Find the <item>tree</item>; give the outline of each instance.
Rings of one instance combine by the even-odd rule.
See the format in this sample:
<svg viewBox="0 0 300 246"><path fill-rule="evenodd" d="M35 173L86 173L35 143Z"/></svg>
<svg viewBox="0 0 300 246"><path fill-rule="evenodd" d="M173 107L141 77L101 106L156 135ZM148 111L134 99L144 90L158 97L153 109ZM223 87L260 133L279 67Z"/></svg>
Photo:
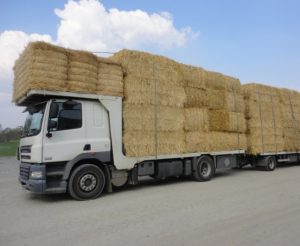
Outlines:
<svg viewBox="0 0 300 246"><path fill-rule="evenodd" d="M6 128L2 131L0 133L0 142L6 142L14 140L19 140L21 136L23 129L22 127L18 127L16 128Z"/></svg>

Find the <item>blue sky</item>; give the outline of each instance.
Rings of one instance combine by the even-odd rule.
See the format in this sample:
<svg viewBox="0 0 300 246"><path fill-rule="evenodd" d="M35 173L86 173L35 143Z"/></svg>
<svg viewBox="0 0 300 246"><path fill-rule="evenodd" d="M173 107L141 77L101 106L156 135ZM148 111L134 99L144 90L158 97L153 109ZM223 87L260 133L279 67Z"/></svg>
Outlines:
<svg viewBox="0 0 300 246"><path fill-rule="evenodd" d="M114 8L127 13L139 9L151 15L156 13L167 12L172 16L172 24L176 32L175 38L185 34L184 40L172 43L169 39L165 43L156 45L155 40L133 41L124 45L126 47L141 49L168 56L181 62L199 66L240 78L242 83L251 82L257 82L300 90L300 1L292 0L256 0L250 1L242 0L238 1L231 0L223 1L219 0L203 1L148 1L144 0L128 1L113 0L111 1L101 1L106 10ZM84 48L77 43L58 41L58 30L64 17L58 16L53 10L57 8L63 10L68 1L54 0L49 1L25 0L21 1L12 0L0 2L0 35L9 30L21 31L29 35L33 33L50 35L52 41L67 46ZM0 115L0 121L5 126L13 126L21 124L23 117L11 115L9 119L2 120ZM0 92L9 93L10 87L5 85L0 80ZM0 109L9 104L0 100ZM190 33L184 33L183 28L190 28ZM119 43L111 49L122 48ZM14 112L19 112L10 105ZM71 40L73 35L68 33ZM107 46L97 46L111 48Z"/></svg>

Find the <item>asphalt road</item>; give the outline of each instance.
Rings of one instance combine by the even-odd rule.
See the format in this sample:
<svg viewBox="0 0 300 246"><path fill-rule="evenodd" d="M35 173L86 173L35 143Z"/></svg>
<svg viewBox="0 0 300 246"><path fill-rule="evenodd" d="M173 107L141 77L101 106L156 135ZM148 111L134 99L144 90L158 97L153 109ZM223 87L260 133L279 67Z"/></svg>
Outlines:
<svg viewBox="0 0 300 246"><path fill-rule="evenodd" d="M22 190L17 181L18 169L17 161L12 158L0 158L0 245L26 245L30 246L39 245L57 246L62 245L106 245L212 245L300 245L300 166L294 165L279 167L273 172L269 172L253 170L234 170L218 173L212 181L204 183L200 183L189 180L171 180L163 181L145 180L140 185L123 189L95 200L79 202L73 200L66 195L38 196Z"/></svg>

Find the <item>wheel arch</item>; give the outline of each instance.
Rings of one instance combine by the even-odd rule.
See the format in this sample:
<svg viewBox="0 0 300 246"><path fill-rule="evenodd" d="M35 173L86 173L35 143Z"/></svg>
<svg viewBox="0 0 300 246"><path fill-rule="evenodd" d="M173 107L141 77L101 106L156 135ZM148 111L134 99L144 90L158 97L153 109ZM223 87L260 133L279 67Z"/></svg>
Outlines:
<svg viewBox="0 0 300 246"><path fill-rule="evenodd" d="M67 163L64 172L63 178L64 180L68 180L73 170L77 167L83 164L87 164L87 163L96 165L97 166L103 171L107 177L107 179L110 179L110 175L109 168L110 158L107 158L107 154L100 154L102 153L94 154L85 153L79 155L72 160L68 162Z"/></svg>

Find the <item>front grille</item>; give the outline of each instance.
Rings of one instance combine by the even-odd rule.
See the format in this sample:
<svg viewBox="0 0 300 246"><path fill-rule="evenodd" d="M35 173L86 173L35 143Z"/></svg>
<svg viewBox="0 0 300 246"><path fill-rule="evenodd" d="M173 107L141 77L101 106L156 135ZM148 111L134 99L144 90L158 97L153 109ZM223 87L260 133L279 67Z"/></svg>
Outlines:
<svg viewBox="0 0 300 246"><path fill-rule="evenodd" d="M22 165L21 163L20 168L20 175L21 179L26 180L30 179L29 178L30 169L30 165Z"/></svg>

